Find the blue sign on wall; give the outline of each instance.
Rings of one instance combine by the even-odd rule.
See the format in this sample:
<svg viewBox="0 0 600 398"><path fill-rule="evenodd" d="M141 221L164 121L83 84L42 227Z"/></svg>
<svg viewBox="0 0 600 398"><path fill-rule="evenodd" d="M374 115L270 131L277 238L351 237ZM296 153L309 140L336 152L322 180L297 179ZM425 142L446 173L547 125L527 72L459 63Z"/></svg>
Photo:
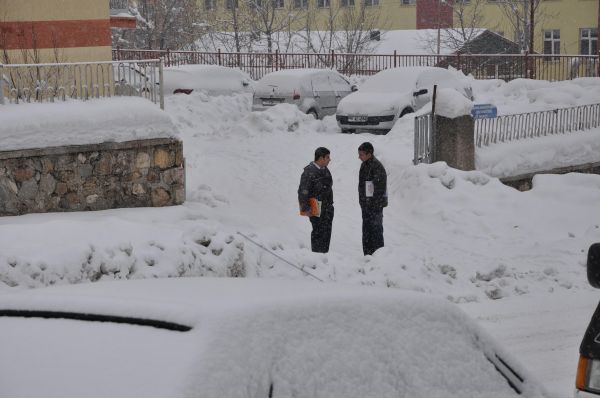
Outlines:
<svg viewBox="0 0 600 398"><path fill-rule="evenodd" d="M472 109L471 114L474 119L487 118L493 118L497 117L497 107L491 104L475 104Z"/></svg>

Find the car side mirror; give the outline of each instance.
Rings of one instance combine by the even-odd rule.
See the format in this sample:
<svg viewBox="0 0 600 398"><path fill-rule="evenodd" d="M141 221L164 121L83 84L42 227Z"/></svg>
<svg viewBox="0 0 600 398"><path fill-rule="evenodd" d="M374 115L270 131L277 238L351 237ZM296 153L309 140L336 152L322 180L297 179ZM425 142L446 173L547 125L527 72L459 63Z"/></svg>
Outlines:
<svg viewBox="0 0 600 398"><path fill-rule="evenodd" d="M353 92L358 91L358 86L356 84L352 84L354 85L351 85L351 91Z"/></svg>
<svg viewBox="0 0 600 398"><path fill-rule="evenodd" d="M413 95L415 97L419 97L417 96L423 95L428 93L428 89L421 89L421 90L414 92Z"/></svg>
<svg viewBox="0 0 600 398"><path fill-rule="evenodd" d="M587 266L587 275L588 281L590 285L596 288L600 288L600 243L595 243L590 246L588 251Z"/></svg>

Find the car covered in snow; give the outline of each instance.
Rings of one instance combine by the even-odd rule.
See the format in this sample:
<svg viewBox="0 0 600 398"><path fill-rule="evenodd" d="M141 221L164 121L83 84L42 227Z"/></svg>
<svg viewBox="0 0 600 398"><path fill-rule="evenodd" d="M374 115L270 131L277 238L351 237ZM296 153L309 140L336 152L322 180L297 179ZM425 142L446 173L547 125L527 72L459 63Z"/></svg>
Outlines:
<svg viewBox="0 0 600 398"><path fill-rule="evenodd" d="M599 304L592 317L582 340L580 347L580 356L577 370L575 398L596 398L600 397L600 304ZM596 243L591 245L588 251L587 268L587 275L589 283L594 287L600 288L600 243Z"/></svg>
<svg viewBox="0 0 600 398"><path fill-rule="evenodd" d="M334 115L340 101L356 88L348 80L336 71L327 69L287 69L270 73L262 77L257 83L254 93L252 111L262 111L281 103L288 103L296 105L303 112L320 119L328 115Z"/></svg>
<svg viewBox="0 0 600 398"><path fill-rule="evenodd" d="M432 100L433 86L436 85L440 88L453 88L470 100L473 99L472 89L466 77L459 71L435 67L398 67L384 70L379 72L365 81L361 86L360 90L348 96L341 101L337 108L336 117L339 126L344 133L353 132L357 130L365 130L373 132L387 133L399 118L416 111Z"/></svg>
<svg viewBox="0 0 600 398"><path fill-rule="evenodd" d="M183 65L164 68L163 77L164 94L168 95L181 93L188 94L201 91L209 95L230 95L238 93L252 93L255 82L242 70L216 65L208 65L198 64L196 65Z"/></svg>
<svg viewBox="0 0 600 398"><path fill-rule="evenodd" d="M519 364L455 305L442 299L415 292L327 283L235 278L171 278L102 282L0 293L0 397L15 398L47 397L52 398L143 398L292 397L302 398L426 397L544 397L547 393Z"/></svg>

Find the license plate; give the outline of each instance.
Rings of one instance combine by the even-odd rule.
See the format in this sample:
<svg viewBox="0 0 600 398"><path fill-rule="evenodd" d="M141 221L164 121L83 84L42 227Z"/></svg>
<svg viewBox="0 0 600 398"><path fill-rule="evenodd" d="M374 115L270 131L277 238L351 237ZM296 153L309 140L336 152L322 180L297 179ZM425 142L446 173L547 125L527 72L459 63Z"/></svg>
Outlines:
<svg viewBox="0 0 600 398"><path fill-rule="evenodd" d="M349 116L348 119L349 122L365 122L368 120L368 116Z"/></svg>

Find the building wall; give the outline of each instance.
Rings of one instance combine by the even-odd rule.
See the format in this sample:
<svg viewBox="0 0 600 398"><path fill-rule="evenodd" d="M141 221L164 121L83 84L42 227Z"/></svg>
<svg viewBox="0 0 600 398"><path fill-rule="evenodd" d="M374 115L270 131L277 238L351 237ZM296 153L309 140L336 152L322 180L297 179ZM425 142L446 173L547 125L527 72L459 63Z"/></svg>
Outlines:
<svg viewBox="0 0 600 398"><path fill-rule="evenodd" d="M9 59L0 60L6 63L31 62L66 62L111 60L110 18L109 11L109 0L0 0L0 47L8 52Z"/></svg>
<svg viewBox="0 0 600 398"><path fill-rule="evenodd" d="M543 30L560 30L560 54L580 54L579 38L581 28L598 28L598 12L599 0L543 0L535 15L534 52L543 53ZM502 32L507 39L515 41L515 32L508 19L498 5L488 3L484 5L482 12L485 28L498 32Z"/></svg>
<svg viewBox="0 0 600 398"><path fill-rule="evenodd" d="M579 42L580 28L597 28L600 24L599 0L542 0L541 6L537 13L534 48L536 52L543 52L543 39L542 32L546 29L559 29L561 36L561 54L576 54L580 53ZM438 7L440 0L417 0L412 4L403 4L403 0L379 0L379 5L366 8L379 15L379 21L373 25L378 29L408 29L437 28L439 19L441 27L450 26L452 17L450 8L446 6ZM510 40L515 40L515 33L510 22L498 5L488 0L481 0L482 23L480 27L503 33L504 37ZM309 8L316 16L316 22L314 30L322 30L326 29L330 9L317 9L315 0L309 0ZM213 15L217 15L222 19L227 19L228 12L225 8L225 0L216 0L216 11ZM301 10L293 10L299 16L291 29L301 29L305 23ZM293 0L284 0L286 6L278 13L288 13L291 9ZM331 0L332 7L335 11L340 8L340 0ZM455 15L453 25L457 28L459 23ZM477 0L471 0L469 7L473 8ZM198 0L201 7L204 7L205 0ZM357 6L361 0L355 0Z"/></svg>

